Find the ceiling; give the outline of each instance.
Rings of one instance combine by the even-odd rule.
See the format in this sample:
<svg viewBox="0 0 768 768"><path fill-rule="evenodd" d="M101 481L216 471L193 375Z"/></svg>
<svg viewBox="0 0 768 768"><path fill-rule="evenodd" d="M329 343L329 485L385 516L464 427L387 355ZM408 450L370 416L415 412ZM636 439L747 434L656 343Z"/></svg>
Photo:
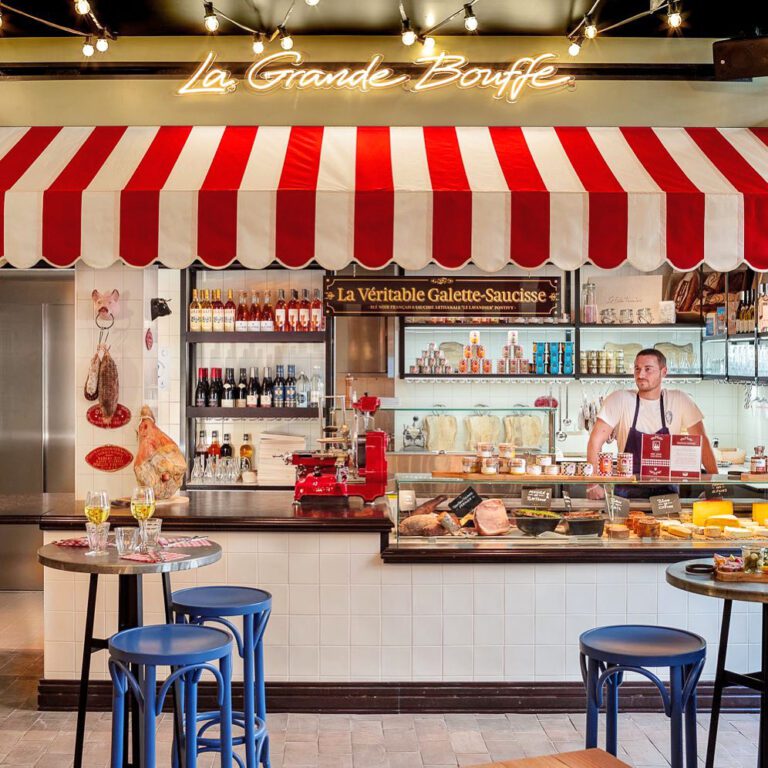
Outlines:
<svg viewBox="0 0 768 768"><path fill-rule="evenodd" d="M173 35L199 35L203 33L203 0L89 0L99 19L117 34L134 36ZM583 15L594 0L477 0L474 9L479 21L479 34L498 35L564 35ZM397 0L319 0L317 7L308 7L303 0L295 0L295 6L288 23L289 29L296 34L398 34L400 26ZM712 0L682 0L684 23L682 34L688 37L719 38L768 34L768 0L747 0L725 4ZM292 0L215 0L217 9L250 27L271 30L282 20ZM85 29L84 20L75 13L72 0L11 0L11 5L63 25ZM402 0L416 30L422 30L462 7L461 0ZM601 0L596 16L599 27L647 10L650 0ZM41 36L62 34L3 9L3 36ZM627 36L658 36L668 34L662 14L631 23L609 34ZM466 34L460 14L440 30L440 34ZM223 20L218 34L244 34Z"/></svg>

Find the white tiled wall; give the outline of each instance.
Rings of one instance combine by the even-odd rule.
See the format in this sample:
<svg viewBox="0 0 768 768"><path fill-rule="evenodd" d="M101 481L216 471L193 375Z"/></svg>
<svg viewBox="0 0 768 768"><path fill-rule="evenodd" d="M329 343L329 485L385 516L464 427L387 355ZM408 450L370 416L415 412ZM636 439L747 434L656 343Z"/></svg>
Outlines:
<svg viewBox="0 0 768 768"><path fill-rule="evenodd" d="M678 591L665 583L663 565L497 565L398 565L381 563L378 534L310 533L217 533L214 537L224 548L223 560L206 568L172 574L173 588L224 583L258 586L273 593L273 611L266 633L266 678L276 681L578 681L578 634L595 626L633 623L658 624L684 628L701 634L708 642L707 678L712 676L717 653L720 601ZM45 569L45 678L74 678L78 676L88 581L88 577ZM741 671L760 666L760 607L734 603L728 661L730 668ZM96 621L97 633L116 631L117 579L102 578ZM145 623L162 622L162 594L159 576L144 578ZM93 677L105 677L105 654L94 655ZM64 532L46 533L46 542L68 535Z"/></svg>
<svg viewBox="0 0 768 768"><path fill-rule="evenodd" d="M147 351L144 341L146 329L150 327L149 298L157 295L157 268L135 269L120 264L97 270L78 263L75 270L76 319L75 337L76 374L76 494L80 499L90 489L106 489L112 497L129 495L135 482L132 464L119 472L107 473L93 469L83 459L92 448L107 444L115 444L126 448L135 455L137 447L136 432L140 410L145 403L156 409L157 404L156 369L156 349ZM94 404L83 397L83 388L91 358L96 350L100 333L94 324L94 311L91 293L95 288L103 293L116 289L120 292L120 311L109 335L110 353L117 366L119 377L119 402L131 411L131 421L119 429L107 430L93 426L86 420L86 411Z"/></svg>

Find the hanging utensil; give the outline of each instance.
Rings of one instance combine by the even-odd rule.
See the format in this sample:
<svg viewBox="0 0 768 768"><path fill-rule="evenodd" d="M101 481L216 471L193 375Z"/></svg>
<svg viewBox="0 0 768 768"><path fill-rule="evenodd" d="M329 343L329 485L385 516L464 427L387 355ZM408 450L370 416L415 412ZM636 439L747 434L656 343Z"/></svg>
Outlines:
<svg viewBox="0 0 768 768"><path fill-rule="evenodd" d="M562 383L558 387L558 430L556 434L556 438L558 442L564 442L568 436L563 430L563 420L562 397Z"/></svg>
<svg viewBox="0 0 768 768"><path fill-rule="evenodd" d="M565 417L563 420L563 426L566 431L571 429L573 426L573 422L570 417L569 404L569 383L566 382L564 386L565 390Z"/></svg>

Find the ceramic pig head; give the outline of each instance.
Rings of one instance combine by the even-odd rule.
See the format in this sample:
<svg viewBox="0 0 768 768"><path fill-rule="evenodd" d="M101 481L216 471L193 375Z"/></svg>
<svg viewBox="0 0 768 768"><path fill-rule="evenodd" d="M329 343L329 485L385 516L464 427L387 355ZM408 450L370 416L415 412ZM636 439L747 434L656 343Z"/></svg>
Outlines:
<svg viewBox="0 0 768 768"><path fill-rule="evenodd" d="M119 291L115 289L109 292L100 293L98 290L94 289L92 293L92 298L97 319L107 320L116 317L119 313Z"/></svg>

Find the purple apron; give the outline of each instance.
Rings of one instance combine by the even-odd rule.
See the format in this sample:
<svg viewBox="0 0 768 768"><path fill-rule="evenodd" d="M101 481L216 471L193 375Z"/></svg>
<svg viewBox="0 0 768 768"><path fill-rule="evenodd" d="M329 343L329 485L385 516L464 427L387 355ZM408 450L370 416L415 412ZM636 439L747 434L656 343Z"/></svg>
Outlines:
<svg viewBox="0 0 768 768"><path fill-rule="evenodd" d="M631 453L633 457L633 472L639 476L641 464L642 440L643 433L636 428L639 412L640 399L638 394L636 398L636 404L633 421L627 437L623 452ZM680 489L676 486L670 485L638 486L616 485L615 494L627 498L646 499L653 496L669 493L676 493ZM663 394L660 394L660 409L662 428L653 434L663 435L670 434L669 430L666 425L666 421Z"/></svg>

